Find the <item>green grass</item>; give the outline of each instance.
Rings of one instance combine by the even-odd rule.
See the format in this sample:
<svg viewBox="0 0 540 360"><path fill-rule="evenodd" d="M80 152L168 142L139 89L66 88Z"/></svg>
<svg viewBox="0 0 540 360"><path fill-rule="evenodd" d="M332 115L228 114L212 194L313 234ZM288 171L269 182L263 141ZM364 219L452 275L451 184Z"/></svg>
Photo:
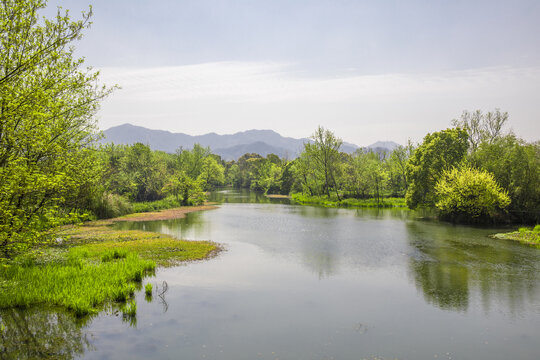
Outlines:
<svg viewBox="0 0 540 360"><path fill-rule="evenodd" d="M125 304L125 305L122 310L123 316L126 317L135 317L136 315L137 310L137 306L135 301L132 300Z"/></svg>
<svg viewBox="0 0 540 360"><path fill-rule="evenodd" d="M404 198L383 198L378 202L375 198L367 199L356 199L350 198L339 201L335 198L329 198L325 196L310 196L299 193L290 195L294 204L295 203L302 205L314 205L326 207L337 207L360 208L378 208L401 207L406 207L406 203Z"/></svg>
<svg viewBox="0 0 540 360"><path fill-rule="evenodd" d="M157 265L171 266L184 261L205 259L219 248L211 242L181 241L162 234L132 230L124 231L116 230L104 222L95 222L84 226L68 226L59 231L57 235L65 239L64 245L41 249L41 253L29 254L10 261L0 262L0 308L40 306L57 306L66 308L78 316L83 316L97 312L107 303L128 301L137 289L141 289L143 278L152 274ZM132 309L132 304L127 309Z"/></svg>
<svg viewBox="0 0 540 360"><path fill-rule="evenodd" d="M166 209L178 207L180 206L180 202L176 200L175 196L170 196L163 199L155 201L147 202L135 202L131 203L132 211L133 213L150 212Z"/></svg>
<svg viewBox="0 0 540 360"><path fill-rule="evenodd" d="M34 265L26 262L6 264L0 268L0 279L2 279L2 290L0 294L0 308L17 307L27 307L35 305L44 305L64 307L74 312L78 317L97 312L106 301L126 301L135 291L135 283L147 275L152 274L156 266L153 261L143 259L133 252L128 252L125 257L121 259L103 261L99 258L105 254L101 253L92 256L87 252L77 248L67 252L64 261L50 263L46 265Z"/></svg>
<svg viewBox="0 0 540 360"><path fill-rule="evenodd" d="M153 285L151 283L147 283L145 286L145 295L149 297L151 297L153 292Z"/></svg>
<svg viewBox="0 0 540 360"><path fill-rule="evenodd" d="M524 244L532 245L540 247L540 225L536 225L534 228L520 227L517 231L506 233L502 233L493 235L494 238L512 240L518 241Z"/></svg>

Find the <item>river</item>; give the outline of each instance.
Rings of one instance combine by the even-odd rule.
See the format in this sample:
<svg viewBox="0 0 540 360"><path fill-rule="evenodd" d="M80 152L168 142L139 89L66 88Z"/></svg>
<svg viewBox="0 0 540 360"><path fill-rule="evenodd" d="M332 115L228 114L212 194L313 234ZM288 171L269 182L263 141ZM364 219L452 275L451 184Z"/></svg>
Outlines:
<svg viewBox="0 0 540 360"><path fill-rule="evenodd" d="M186 239L210 240L224 245L225 250L213 259L158 270L155 278L145 279L161 288L164 280L168 285L168 291L150 302L145 301L143 291L136 295L138 307L136 324L124 323L119 315L109 310L79 325L65 314L13 310L9 315L30 328L21 330L21 336L37 337L36 346L58 346L64 348L66 356L89 359L462 359L540 359L540 250L511 241L495 240L487 237L498 230L454 225L418 219L415 213L400 209L337 209L289 205L286 200L271 200L259 195L229 190L213 194L212 199L221 202L220 209L188 214L185 219L151 222L118 224L124 228L152 230Z"/></svg>

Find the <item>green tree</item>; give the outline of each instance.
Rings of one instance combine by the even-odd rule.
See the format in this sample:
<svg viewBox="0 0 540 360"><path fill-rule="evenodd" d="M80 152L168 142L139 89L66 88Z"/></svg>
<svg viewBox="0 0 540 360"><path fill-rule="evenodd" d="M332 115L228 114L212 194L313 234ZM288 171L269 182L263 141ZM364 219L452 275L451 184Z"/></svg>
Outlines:
<svg viewBox="0 0 540 360"><path fill-rule="evenodd" d="M9 257L14 251L23 250L36 242L45 241L48 229L55 225L72 217L73 213L62 208L68 195L76 191L83 180L92 180L96 176L92 170L94 157L89 155L96 137L94 116L101 100L111 91L98 85L99 73L90 69L80 70L84 60L74 58L72 43L81 38L83 30L88 27L91 12L82 15L82 20L72 21L66 13L59 11L54 19L41 21L37 13L47 5L44 0L5 0L0 7L0 252Z"/></svg>
<svg viewBox="0 0 540 360"><path fill-rule="evenodd" d="M342 144L342 140L336 137L331 131L319 126L318 128L312 136L313 143L304 143L304 151L313 162L312 166L316 167L324 176L324 191L329 198L330 196L330 191L333 189L339 201L340 197L336 180L339 171L340 157L340 148Z"/></svg>
<svg viewBox="0 0 540 360"><path fill-rule="evenodd" d="M389 170L389 174L391 185L392 191L394 195L404 194L407 190L408 186L407 170L407 166L408 160L414 152L414 146L410 140L406 146L399 146L392 152L390 156L387 160L387 166Z"/></svg>
<svg viewBox="0 0 540 360"><path fill-rule="evenodd" d="M194 179L198 178L202 171L204 158L205 159L212 154L209 147L203 147L199 144L195 144L192 150L185 150L182 148L178 148L176 155L176 171L184 171L189 176Z"/></svg>
<svg viewBox="0 0 540 360"><path fill-rule="evenodd" d="M510 204L510 199L506 192L499 185L492 174L484 170L479 170L469 166L458 168L456 167L450 170L446 170L442 175L435 186L435 190L437 198L436 206L443 217L462 222L481 222L495 217Z"/></svg>
<svg viewBox="0 0 540 360"><path fill-rule="evenodd" d="M223 184L225 180L224 173L224 167L216 161L215 157L209 156L202 161L202 165L201 172L199 178L200 183L204 190L209 190L215 187Z"/></svg>
<svg viewBox="0 0 540 360"><path fill-rule="evenodd" d="M540 142L530 144L518 139L512 135L507 135L491 143L486 142L481 144L476 152L470 156L471 163L493 174L497 182L507 191L511 201L508 211L515 221L534 223L540 222Z"/></svg>
<svg viewBox="0 0 540 360"><path fill-rule="evenodd" d="M495 109L495 111L484 114L480 109L473 112L464 111L459 119L452 120L452 125L467 130L469 137L469 146L470 152L475 152L483 142L492 143L503 135L503 130L504 126L508 120L508 113L506 112L502 113L499 109Z"/></svg>
<svg viewBox="0 0 540 360"><path fill-rule="evenodd" d="M407 206L414 209L419 206L434 206L436 198L435 193L435 185L445 170L448 170L457 165L463 160L467 152L468 144L468 136L465 130L458 128L453 128L425 135L423 143L416 150L409 160L407 166L407 177L410 182L406 195Z"/></svg>
<svg viewBox="0 0 540 360"><path fill-rule="evenodd" d="M193 179L184 172L171 174L163 188L164 193L175 196L178 202L181 198L181 204L185 206L202 203L204 200L204 193L203 193L200 181Z"/></svg>
<svg viewBox="0 0 540 360"><path fill-rule="evenodd" d="M149 146L141 143L137 143L128 148L122 166L123 172L127 173L132 182L135 186L135 192L131 198L136 201L151 201L158 200L163 197L161 191L164 185L164 180L166 177L166 163L164 159L160 159L160 152L152 151Z"/></svg>

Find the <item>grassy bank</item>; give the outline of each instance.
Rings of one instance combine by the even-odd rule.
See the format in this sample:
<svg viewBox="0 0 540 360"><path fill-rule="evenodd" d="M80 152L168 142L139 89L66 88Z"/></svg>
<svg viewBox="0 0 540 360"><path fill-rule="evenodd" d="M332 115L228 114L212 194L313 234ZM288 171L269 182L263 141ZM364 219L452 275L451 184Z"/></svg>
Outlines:
<svg viewBox="0 0 540 360"><path fill-rule="evenodd" d="M143 202L131 202L126 198L122 196L114 194L105 194L93 207L88 215L94 219L106 219L115 218L129 214L151 212L180 207L181 204L177 198L173 196L169 196L159 200Z"/></svg>
<svg viewBox="0 0 540 360"><path fill-rule="evenodd" d="M314 205L328 207L337 207L360 208L379 208L402 207L406 207L406 203L404 198L383 198L378 201L375 199L352 199L354 198L343 199L339 201L335 198L329 198L325 196L310 196L298 193L291 195L291 198L294 203L302 205Z"/></svg>
<svg viewBox="0 0 540 360"><path fill-rule="evenodd" d="M98 221L79 226L68 226L59 230L57 234L60 244L39 249L33 253L18 257L10 261L0 262L0 308L23 307L39 305L64 307L79 316L95 313L110 303L118 303L131 312L135 307L126 304L136 290L141 288L143 278L152 275L156 266L170 266L187 261L204 259L219 251L218 245L210 242L192 241L181 241L165 235L150 232L131 230L124 231L116 230L112 227L113 221Z"/></svg>
<svg viewBox="0 0 540 360"><path fill-rule="evenodd" d="M516 231L507 233L501 233L493 235L494 238L500 239L513 240L518 241L524 244L532 245L540 247L540 225L536 225L534 228L530 228L524 227L520 228Z"/></svg>

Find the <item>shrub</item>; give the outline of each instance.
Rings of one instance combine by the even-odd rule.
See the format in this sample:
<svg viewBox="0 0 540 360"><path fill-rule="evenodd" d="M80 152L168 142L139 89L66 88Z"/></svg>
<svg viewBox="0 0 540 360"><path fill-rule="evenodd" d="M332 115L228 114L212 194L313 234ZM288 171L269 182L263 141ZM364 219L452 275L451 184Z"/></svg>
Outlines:
<svg viewBox="0 0 540 360"><path fill-rule="evenodd" d="M507 193L496 182L493 175L487 171L481 170L466 166L462 168L454 168L448 171L445 171L435 187L437 199L436 206L440 211L442 217L461 222L479 222L495 218L500 212L510 204L510 199Z"/></svg>
<svg viewBox="0 0 540 360"><path fill-rule="evenodd" d="M96 202L92 209L91 209L97 217L102 219L107 218L111 218L118 217L123 215L128 214L133 212L133 207L127 199L122 196L116 194L104 193Z"/></svg>

